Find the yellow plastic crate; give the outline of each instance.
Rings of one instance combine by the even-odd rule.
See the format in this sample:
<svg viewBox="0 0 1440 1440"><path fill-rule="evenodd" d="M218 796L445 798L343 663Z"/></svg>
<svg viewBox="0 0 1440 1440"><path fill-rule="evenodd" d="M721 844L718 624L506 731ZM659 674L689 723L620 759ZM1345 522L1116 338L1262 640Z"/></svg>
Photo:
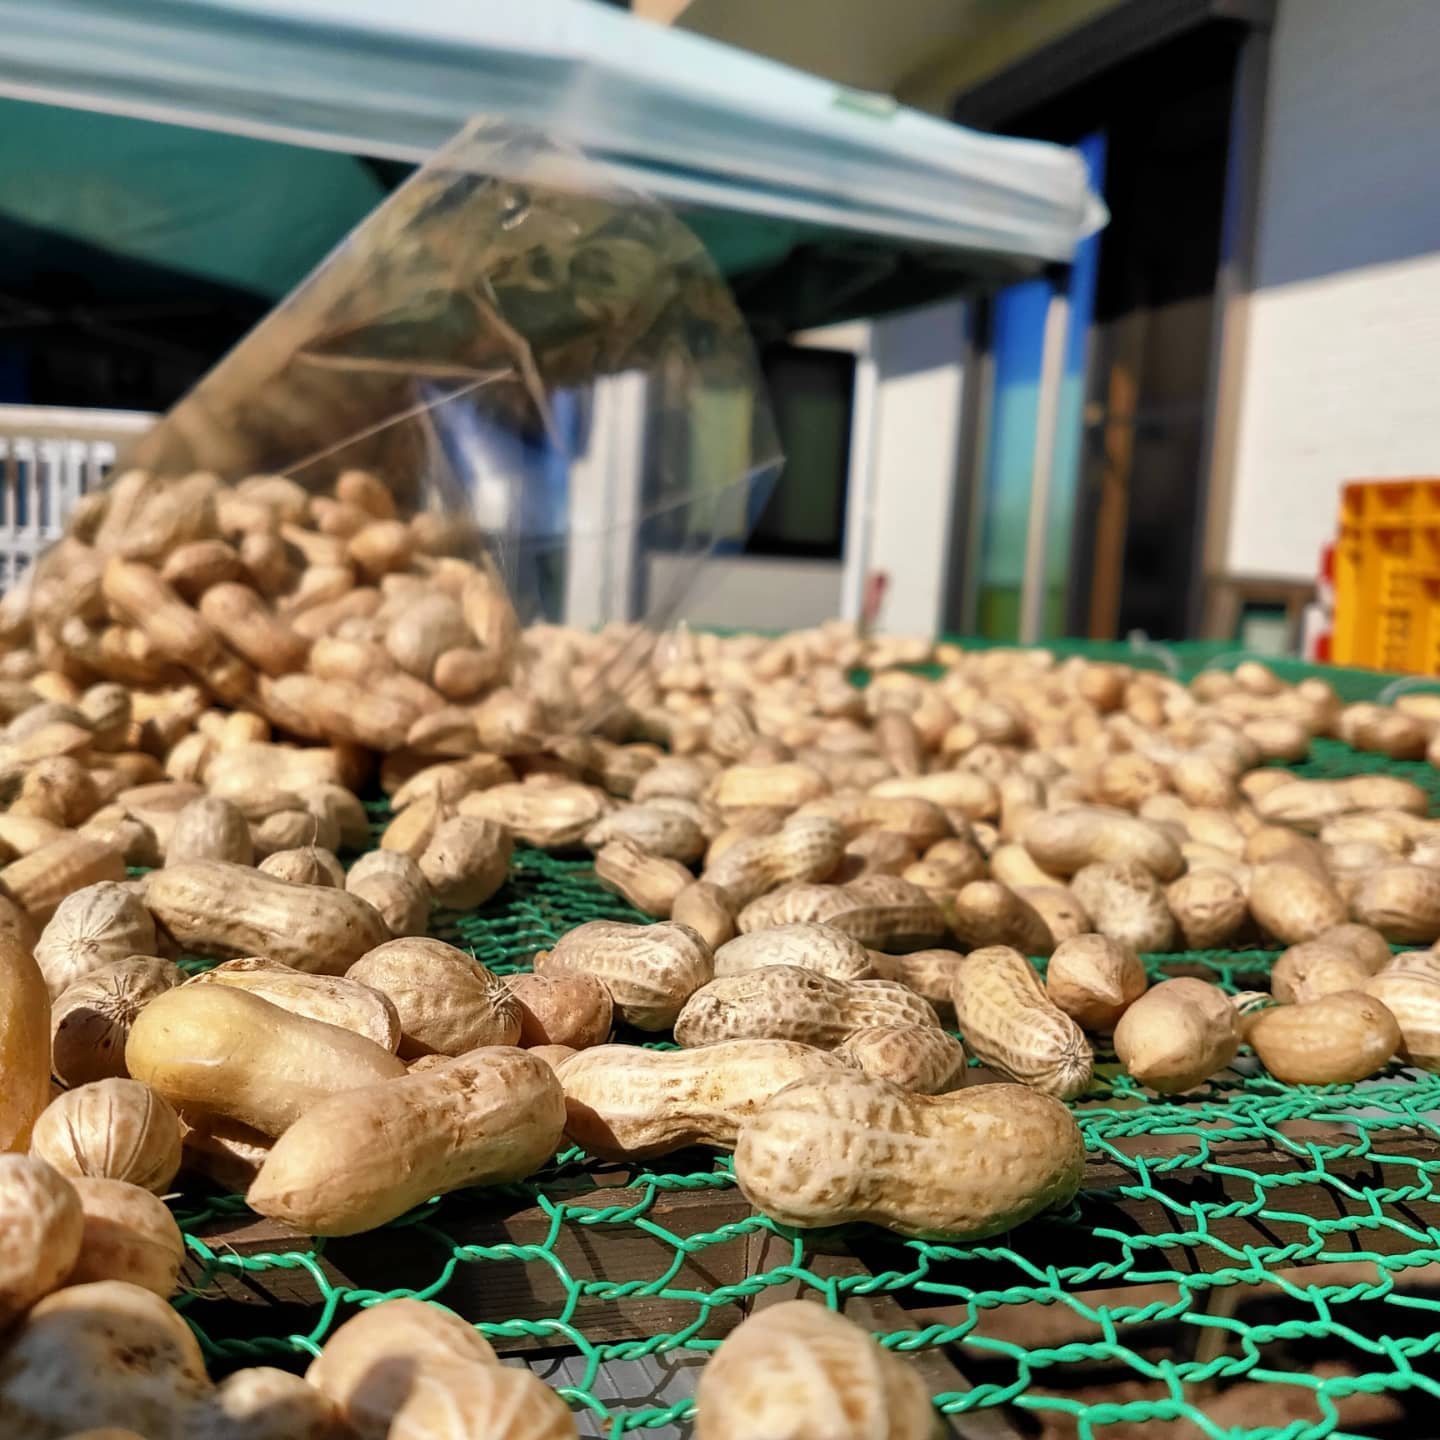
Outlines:
<svg viewBox="0 0 1440 1440"><path fill-rule="evenodd" d="M1415 673L1440 673L1440 478L1351 482L1342 491L1339 531L1335 552L1335 611L1331 656L1336 664Z"/></svg>

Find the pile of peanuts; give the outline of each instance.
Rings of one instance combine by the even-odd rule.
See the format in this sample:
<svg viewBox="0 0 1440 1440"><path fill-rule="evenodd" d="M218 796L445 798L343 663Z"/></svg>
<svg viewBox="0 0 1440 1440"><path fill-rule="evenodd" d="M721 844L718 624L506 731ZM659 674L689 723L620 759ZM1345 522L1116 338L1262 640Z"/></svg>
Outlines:
<svg viewBox="0 0 1440 1440"><path fill-rule="evenodd" d="M1440 831L1423 788L1391 773L1304 780L1283 769L1326 735L1388 758L1440 762L1440 699L1344 706L1323 680L1288 686L1258 662L1182 684L1154 672L1029 650L971 651L829 625L779 638L521 626L492 568L463 558L461 529L433 515L399 519L383 484L352 470L323 495L268 475L228 487L203 474L166 486L131 475L90 500L23 593L0 606L0 1159L0 1433L49 1439L96 1429L160 1440L574 1435L569 1409L536 1378L501 1365L473 1328L422 1304L387 1301L340 1326L304 1378L259 1368L211 1385L189 1330L168 1305L185 1252L165 1201L181 1168L244 1195L253 1210L311 1236L349 1236L383 1226L436 1194L524 1179L570 1141L603 1161L643 1162L692 1145L732 1152L739 1189L765 1215L801 1229L866 1221L908 1236L984 1238L1074 1198L1085 1150L1068 1102L1090 1089L1097 1039L1139 1084L1167 1096L1207 1083L1248 1048L1275 1079L1300 1085L1357 1082L1398 1060L1440 1070L1440 956L1426 947L1440 939ZM933 1415L914 1373L845 1320L803 1303L754 1315L719 1348L699 1386L700 1436L926 1436ZM428 934L434 908L473 909L503 890L516 844L593 855L596 877L654 922L581 924L508 980ZM1233 997L1192 976L1148 984L1142 953L1279 948L1270 992ZM390 801L378 850L361 795ZM399 1360L405 1383L375 1384L376 1366ZM187 979L179 956L220 962ZM643 1049L645 1036L673 1035L679 1049Z"/></svg>

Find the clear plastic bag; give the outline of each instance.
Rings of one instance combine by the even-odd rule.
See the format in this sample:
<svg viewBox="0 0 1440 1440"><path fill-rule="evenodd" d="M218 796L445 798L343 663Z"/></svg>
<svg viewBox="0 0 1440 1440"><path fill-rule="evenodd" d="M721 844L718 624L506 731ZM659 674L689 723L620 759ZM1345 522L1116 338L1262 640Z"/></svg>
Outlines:
<svg viewBox="0 0 1440 1440"><path fill-rule="evenodd" d="M589 158L501 121L477 121L405 183L123 457L115 474L144 472L130 521L101 524L100 553L147 529L144 512L168 514L165 499L206 474L242 491L259 475L285 476L312 497L332 497L338 476L363 471L382 481L402 521L428 516L427 548L464 557L500 574L522 624L639 622L612 651L617 672L644 657L654 632L672 619L699 562L719 537L740 534L780 468L778 445L748 333L724 281L699 242L665 206L614 182ZM197 539L180 523L173 539Z"/></svg>

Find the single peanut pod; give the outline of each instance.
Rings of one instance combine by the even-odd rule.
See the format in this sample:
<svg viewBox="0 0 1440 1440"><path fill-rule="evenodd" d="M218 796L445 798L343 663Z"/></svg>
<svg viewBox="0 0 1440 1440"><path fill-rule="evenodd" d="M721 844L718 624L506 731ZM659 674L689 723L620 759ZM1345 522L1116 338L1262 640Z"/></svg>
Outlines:
<svg viewBox="0 0 1440 1440"><path fill-rule="evenodd" d="M845 1073L850 1065L813 1046L782 1039L737 1039L720 1042L695 1051L662 1052L621 1045L604 1045L582 1051L559 1065L556 1072L565 1095L567 1138L601 1159L632 1160L652 1158L694 1145L733 1149L740 1125L786 1085L809 1076Z"/></svg>
<svg viewBox="0 0 1440 1440"><path fill-rule="evenodd" d="M72 1285L118 1280L139 1286L167 1300L174 1293L185 1255L184 1237L166 1204L148 1190L124 1180L97 1176L85 1176L71 1179L83 1212L83 1231L78 1261L65 1282Z"/></svg>
<svg viewBox="0 0 1440 1440"><path fill-rule="evenodd" d="M1191 870L1166 888L1165 895L1170 911L1179 927L1185 947L1194 950L1221 949L1235 939L1248 918L1249 912L1245 889L1228 870L1202 866Z"/></svg>
<svg viewBox="0 0 1440 1440"><path fill-rule="evenodd" d="M1341 780L1308 780L1289 777L1253 801L1256 809L1263 819L1314 833L1331 819L1350 812L1374 809L1395 809L1422 817L1428 813L1429 799L1425 791L1415 783L1390 775L1373 774L1354 776Z"/></svg>
<svg viewBox="0 0 1440 1440"><path fill-rule="evenodd" d="M1139 953L1163 952L1172 949L1175 936L1175 922L1167 903L1164 889L1149 869L1135 864L1098 863L1083 868L1071 878L1071 888L1091 918L1094 930Z"/></svg>
<svg viewBox="0 0 1440 1440"><path fill-rule="evenodd" d="M953 993L962 956L959 952L945 949L928 949L897 955L871 950L866 952L878 978L895 981L905 985L930 1003L943 1021L954 1022Z"/></svg>
<svg viewBox="0 0 1440 1440"><path fill-rule="evenodd" d="M219 1116L239 1121L269 1135L280 1135L304 1113L328 1097L404 1074L404 1062L375 1042L341 1027L291 1014L259 996L226 985L185 985L156 998L137 1017L125 1049L128 1071L188 1115Z"/></svg>
<svg viewBox="0 0 1440 1440"><path fill-rule="evenodd" d="M947 1093L964 1084L968 1058L962 1044L942 1029L929 1026L900 1025L856 1029L834 1051L835 1055L852 1063L866 1074L887 1080L910 1092L929 1095Z"/></svg>
<svg viewBox="0 0 1440 1440"><path fill-rule="evenodd" d="M1148 984L1145 969L1132 949L1101 934L1086 934L1065 941L1054 951L1047 969L1045 987L1050 1000L1085 1029L1109 1034L1132 1003L1144 992Z"/></svg>
<svg viewBox="0 0 1440 1440"><path fill-rule="evenodd" d="M1029 960L1013 947L995 946L972 951L958 966L952 996L959 1028L968 1050L997 1073L1063 1099L1080 1094L1089 1085L1094 1055L1079 1026L1050 1000Z"/></svg>
<svg viewBox="0 0 1440 1440"><path fill-rule="evenodd" d="M246 576L245 567L237 551L222 539L194 540L167 553L161 568L161 578L171 585L182 599L193 605L209 588L223 583L243 580Z"/></svg>
<svg viewBox="0 0 1440 1440"><path fill-rule="evenodd" d="M339 859L330 851L314 845L272 852L257 867L261 872L292 883L344 888L345 871Z"/></svg>
<svg viewBox="0 0 1440 1440"><path fill-rule="evenodd" d="M1419 865L1401 864L1378 868L1364 880L1352 903L1354 918L1359 922L1372 927L1388 940L1398 943L1429 944L1440 938L1440 871Z"/></svg>
<svg viewBox="0 0 1440 1440"><path fill-rule="evenodd" d="M29 949L11 934L0 934L0 1078L0 1152L20 1151L29 1147L33 1125L48 1103L50 1083L49 1026L49 997L44 977ZM0 1283L0 1311L4 1305L4 1286Z"/></svg>
<svg viewBox="0 0 1440 1440"><path fill-rule="evenodd" d="M249 829L241 812L226 800L210 796L205 796L191 802L178 814L166 847L166 865L198 860L218 860L249 866L254 862L253 846Z"/></svg>
<svg viewBox="0 0 1440 1440"><path fill-rule="evenodd" d="M874 978L875 972L871 952L852 937L822 923L795 923L751 932L728 942L714 953L714 972L716 977L744 974L769 966L781 965L810 970L840 981Z"/></svg>
<svg viewBox="0 0 1440 1440"><path fill-rule="evenodd" d="M683 887L675 897L668 918L693 929L712 950L716 951L732 940L735 934L735 918L727 895L717 887L702 881L695 881Z"/></svg>
<svg viewBox="0 0 1440 1440"><path fill-rule="evenodd" d="M1264 1011L1246 1027L1246 1038L1269 1071L1285 1083L1314 1085L1355 1083L1382 1070L1402 1045L1402 1033L1396 1019L1380 1000L1362 992L1350 991L1331 994L1304 1004L1276 1006Z"/></svg>
<svg viewBox="0 0 1440 1440"><path fill-rule="evenodd" d="M126 878L124 859L119 851L102 842L74 832L68 832L0 869L0 892L22 907L34 923L43 925L51 919L62 900L80 889L106 881L122 881Z"/></svg>
<svg viewBox="0 0 1440 1440"><path fill-rule="evenodd" d="M519 974L506 977L504 983L516 1002L519 1019L519 1045L527 1049L543 1046L559 1046L576 1052L603 1044L609 1037L613 1022L613 1001L604 982L591 975L580 973L562 973L550 975Z"/></svg>
<svg viewBox="0 0 1440 1440"><path fill-rule="evenodd" d="M154 957L137 955L106 963L80 977L62 990L51 1006L51 1064L55 1075L66 1087L76 1087L96 1080L127 1077L123 1051L135 1018L150 1000L179 984L184 976L172 962Z"/></svg>
<svg viewBox="0 0 1440 1440"><path fill-rule="evenodd" d="M388 1081L330 1099L309 1110L277 1140L246 1197L251 1209L315 1235L353 1235L386 1223L429 1198L459 1188L500 1184L525 1178L550 1159L557 1149L565 1122L565 1100L554 1070L525 1051L497 1046L473 1051L433 1070Z"/></svg>
<svg viewBox="0 0 1440 1440"><path fill-rule="evenodd" d="M677 897L695 881L691 872L679 862L646 853L630 840L613 840L602 846L595 856L594 868L596 879L603 888L619 895L642 913L661 919L669 918Z"/></svg>
<svg viewBox="0 0 1440 1440"><path fill-rule="evenodd" d="M1401 1032L1400 1056L1406 1063L1431 1072L1440 1072L1440 982L1423 972L1409 969L1387 970L1365 980L1362 988L1365 994L1381 1002L1393 1016Z"/></svg>
<svg viewBox="0 0 1440 1440"><path fill-rule="evenodd" d="M108 881L86 886L62 900L35 945L35 956L52 1000L75 982L103 965L134 955L150 955L156 951L156 930L145 904L122 882Z"/></svg>
<svg viewBox="0 0 1440 1440"><path fill-rule="evenodd" d="M137 1080L116 1078L93 1082L65 1092L52 1101L36 1123L32 1139L32 1153L40 1156L62 1173L71 1177L92 1176L126 1181L158 1194L166 1191L179 1168L181 1151L180 1124L174 1110L164 1098Z"/></svg>
<svg viewBox="0 0 1440 1440"><path fill-rule="evenodd" d="M576 846L610 808L609 798L593 787L577 784L546 785L514 783L497 785L465 795L458 804L459 814L489 820L504 827L518 840L542 849L561 850Z"/></svg>
<svg viewBox="0 0 1440 1440"><path fill-rule="evenodd" d="M232 649L265 675L278 676L305 668L311 643L293 631L287 623L272 612L261 595L247 585L236 583L222 583L213 586L204 593L199 602L200 614Z"/></svg>
<svg viewBox="0 0 1440 1440"><path fill-rule="evenodd" d="M429 885L417 863L406 854L381 849L369 852L358 859L346 874L344 884L348 891L374 907L393 936L424 935L428 927L431 901Z"/></svg>
<svg viewBox="0 0 1440 1440"><path fill-rule="evenodd" d="M1230 1064L1240 1042L1238 1018L1226 995L1215 986L1191 977L1179 977L1152 987L1128 1008L1115 1028L1114 1043L1118 1057L1135 1079L1162 1094L1174 1094L1196 1087Z"/></svg>
<svg viewBox="0 0 1440 1440"><path fill-rule="evenodd" d="M395 1004L400 1026L399 1054L407 1060L429 1052L456 1056L484 1046L514 1046L521 1033L520 1009L511 991L489 969L472 956L438 940L416 937L391 940L368 952L350 967L347 978L379 991Z"/></svg>
<svg viewBox="0 0 1440 1440"><path fill-rule="evenodd" d="M98 1428L107 1440L116 1433L156 1438L191 1434L181 1423L190 1406L199 1403L212 1391L199 1345L189 1325L169 1303L143 1287L119 1280L66 1286L45 1296L30 1310L12 1336L6 1356L5 1385L0 1394L0 1428L15 1440L73 1435ZM82 1221L76 1199L77 1234Z"/></svg>
<svg viewBox="0 0 1440 1440"><path fill-rule="evenodd" d="M1021 1085L980 1085L942 1096L912 1095L890 1082L857 1073L826 1074L789 1085L740 1128L734 1168L741 1191L760 1211L780 1223L803 1228L864 1221L913 1236L972 1239L1005 1232L1046 1208L1068 1203L1079 1187L1085 1150L1078 1126L1063 1103Z"/></svg>
<svg viewBox="0 0 1440 1440"><path fill-rule="evenodd" d="M187 1440L325 1440L338 1432L340 1424L335 1405L298 1376L266 1366L233 1371L210 1392L184 1411L183 1423Z"/></svg>
<svg viewBox="0 0 1440 1440"><path fill-rule="evenodd" d="M1049 931L1051 948L1076 935L1092 932L1094 926L1085 908L1069 887L1057 883L1039 886L1023 885L1012 887L1017 897L1037 912Z"/></svg>
<svg viewBox="0 0 1440 1440"><path fill-rule="evenodd" d="M792 884L762 897L744 908L736 920L741 933L797 922L818 922L843 931L870 948L904 949L941 939L948 929L943 914L926 892L895 876L869 875L845 885Z"/></svg>
<svg viewBox="0 0 1440 1440"><path fill-rule="evenodd" d="M824 776L812 767L792 762L772 765L735 765L721 772L710 787L709 797L723 812L755 805L782 806L793 810L828 793L830 787Z"/></svg>
<svg viewBox="0 0 1440 1440"><path fill-rule="evenodd" d="M1159 826L1129 814L1078 805L1072 809L1045 812L1030 819L1022 833L1022 842L1036 864L1055 875L1070 876L1089 864L1100 862L1140 864L1163 882L1177 878L1185 866L1176 841Z"/></svg>
<svg viewBox="0 0 1440 1440"><path fill-rule="evenodd" d="M391 937L377 911L355 895L331 888L295 885L248 868L219 861L198 861L155 872L146 881L145 903L161 927L188 953L226 959L260 954L300 970L323 974L343 974L360 956Z"/></svg>
<svg viewBox="0 0 1440 1440"><path fill-rule="evenodd" d="M450 908L469 909L482 905L498 891L508 878L513 842L510 832L496 822L462 814L442 820L437 824L417 858L417 864L436 903Z"/></svg>
<svg viewBox="0 0 1440 1440"><path fill-rule="evenodd" d="M7 1328L29 1307L62 1284L78 1258L83 1232L83 1215L80 1200L69 1181L40 1157L5 1153L0 1156L0 1329ZM0 1399L0 1418L5 1415L4 1401ZM7 1364L7 1390L11 1373Z"/></svg>
<svg viewBox="0 0 1440 1440"><path fill-rule="evenodd" d="M1287 945L1314 938L1322 932L1344 922L1347 917L1345 905L1325 875L1305 865L1276 861L1256 867L1251 878L1249 904L1252 913L1265 930ZM1440 877L1436 878L1435 895L1440 906ZM1440 935L1440 910L1438 908L1435 935Z"/></svg>
<svg viewBox="0 0 1440 1440"><path fill-rule="evenodd" d="M903 985L881 980L844 981L794 966L774 965L718 978L699 988L686 1002L673 1027L677 1043L686 1048L707 1046L726 1039L787 1039L831 1050L856 1029L901 1025L938 1025L938 1018L927 1002Z"/></svg>
<svg viewBox="0 0 1440 1440"><path fill-rule="evenodd" d="M729 1334L702 1371L696 1394L696 1440L729 1440L737 1436L810 1437L843 1440L933 1440L939 1425L924 1382L902 1357L878 1345L867 1330L815 1303L793 1299L755 1313Z"/></svg>
<svg viewBox="0 0 1440 1440"><path fill-rule="evenodd" d="M1008 842L998 846L989 856L989 869L991 878L1012 888L1050 886L1063 883L1057 876L1039 867L1022 844Z"/></svg>
<svg viewBox="0 0 1440 1440"><path fill-rule="evenodd" d="M163 658L191 667L203 666L214 657L217 647L215 633L201 615L184 602L171 586L150 565L113 556L106 563L102 573L101 586L106 602L123 622L138 627Z"/></svg>
<svg viewBox="0 0 1440 1440"><path fill-rule="evenodd" d="M290 1013L350 1030L393 1052L399 1048L402 1030L400 1017L390 997L373 986L350 977L310 974L265 957L248 957L223 963L190 979L189 985L223 985L253 993Z"/></svg>
<svg viewBox="0 0 1440 1440"><path fill-rule="evenodd" d="M1012 946L1026 954L1048 955L1055 944L1049 928L1032 905L1006 886L993 881L976 881L962 888L956 896L949 914L951 928L964 946L974 950L996 945Z"/></svg>
<svg viewBox="0 0 1440 1440"><path fill-rule="evenodd" d="M535 969L540 975L579 972L593 975L604 982L610 991L618 1017L626 1023L646 1031L670 1030L688 998L713 977L713 956L698 933L674 922L635 926L621 922L589 921L564 934L551 951L541 951L535 958Z"/></svg>

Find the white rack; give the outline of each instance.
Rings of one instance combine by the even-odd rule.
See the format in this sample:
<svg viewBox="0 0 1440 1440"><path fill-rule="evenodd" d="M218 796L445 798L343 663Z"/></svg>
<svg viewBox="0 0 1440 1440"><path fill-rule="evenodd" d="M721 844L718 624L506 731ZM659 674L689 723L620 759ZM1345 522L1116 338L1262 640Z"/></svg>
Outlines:
<svg viewBox="0 0 1440 1440"><path fill-rule="evenodd" d="M102 480L125 443L147 430L156 417L148 412L0 405L0 592L9 588L24 575L40 552L61 535L66 518L78 499Z"/></svg>

